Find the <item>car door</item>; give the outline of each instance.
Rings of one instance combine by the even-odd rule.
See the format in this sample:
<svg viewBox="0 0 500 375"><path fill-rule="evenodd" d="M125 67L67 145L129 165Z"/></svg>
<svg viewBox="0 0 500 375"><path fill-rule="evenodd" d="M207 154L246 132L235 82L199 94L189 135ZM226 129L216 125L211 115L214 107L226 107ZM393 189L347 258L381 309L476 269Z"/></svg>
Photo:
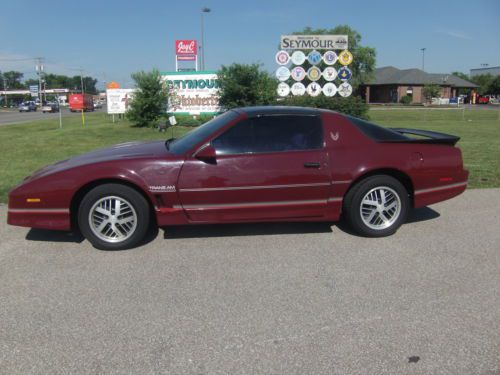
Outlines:
<svg viewBox="0 0 500 375"><path fill-rule="evenodd" d="M298 219L324 216L331 181L327 152L324 146L323 125L319 116L301 115L267 115L241 120L215 139L210 140L210 145L216 149L216 159L211 162L198 160L195 155L188 157L184 164L179 177L178 190L182 205L190 220L198 222L214 222L251 221L279 219Z"/></svg>

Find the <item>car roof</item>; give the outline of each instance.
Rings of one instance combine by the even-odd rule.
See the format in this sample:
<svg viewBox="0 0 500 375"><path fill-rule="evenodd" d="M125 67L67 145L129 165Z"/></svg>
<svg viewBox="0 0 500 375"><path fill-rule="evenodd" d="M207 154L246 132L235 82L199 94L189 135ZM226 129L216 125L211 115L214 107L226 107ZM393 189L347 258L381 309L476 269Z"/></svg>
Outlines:
<svg viewBox="0 0 500 375"><path fill-rule="evenodd" d="M251 107L244 107L232 109L235 111L246 114L250 117L261 115L318 115L324 112L333 112L325 110L314 108L301 107L291 106L255 106Z"/></svg>

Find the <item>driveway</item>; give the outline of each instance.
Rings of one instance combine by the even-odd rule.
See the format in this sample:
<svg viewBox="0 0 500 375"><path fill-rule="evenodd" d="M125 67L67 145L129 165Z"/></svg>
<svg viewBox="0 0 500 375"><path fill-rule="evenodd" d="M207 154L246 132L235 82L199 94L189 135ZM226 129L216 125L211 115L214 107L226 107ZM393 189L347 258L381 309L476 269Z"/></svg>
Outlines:
<svg viewBox="0 0 500 375"><path fill-rule="evenodd" d="M390 238L370 239L353 236L342 228L319 223L226 225L170 228L162 230L143 247L121 252L100 252L75 235L5 226L6 206L0 206L0 372L10 374L405 374L498 374L500 370L500 189L470 190L455 199L413 212L409 222Z"/></svg>

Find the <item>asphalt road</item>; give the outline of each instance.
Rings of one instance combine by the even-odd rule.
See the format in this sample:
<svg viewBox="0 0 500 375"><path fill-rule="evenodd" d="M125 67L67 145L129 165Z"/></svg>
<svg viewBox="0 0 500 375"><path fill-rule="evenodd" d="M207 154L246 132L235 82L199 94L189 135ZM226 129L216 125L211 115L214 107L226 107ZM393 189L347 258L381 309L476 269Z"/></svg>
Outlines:
<svg viewBox="0 0 500 375"><path fill-rule="evenodd" d="M59 117L59 113L43 113L39 110L35 112L21 112L10 110L0 110L0 126L10 124L21 123L33 121L44 119L55 118L57 119ZM79 115L80 117L81 113L71 112L67 108L63 108L62 113L63 117Z"/></svg>
<svg viewBox="0 0 500 375"><path fill-rule="evenodd" d="M337 227L324 224L290 224L230 225L169 228L141 248L118 252L97 251L77 236L5 226L6 206L0 206L0 374L384 374L474 374L491 375L500 373L500 189L470 190L453 200L413 212L410 222L390 238L368 239L354 236Z"/></svg>

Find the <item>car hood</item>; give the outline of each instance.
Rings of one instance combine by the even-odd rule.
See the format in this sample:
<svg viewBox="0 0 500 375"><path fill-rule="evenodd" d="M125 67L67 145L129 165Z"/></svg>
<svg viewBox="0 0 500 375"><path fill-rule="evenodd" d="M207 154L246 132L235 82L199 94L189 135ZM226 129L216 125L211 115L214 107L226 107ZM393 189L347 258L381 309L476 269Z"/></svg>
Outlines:
<svg viewBox="0 0 500 375"><path fill-rule="evenodd" d="M165 145L165 141L154 141L152 142L129 142L115 145L107 148L101 149L87 153L65 160L56 163L39 169L25 180L30 180L76 167L104 162L115 161L127 159L155 157L169 158L176 157L167 151Z"/></svg>

